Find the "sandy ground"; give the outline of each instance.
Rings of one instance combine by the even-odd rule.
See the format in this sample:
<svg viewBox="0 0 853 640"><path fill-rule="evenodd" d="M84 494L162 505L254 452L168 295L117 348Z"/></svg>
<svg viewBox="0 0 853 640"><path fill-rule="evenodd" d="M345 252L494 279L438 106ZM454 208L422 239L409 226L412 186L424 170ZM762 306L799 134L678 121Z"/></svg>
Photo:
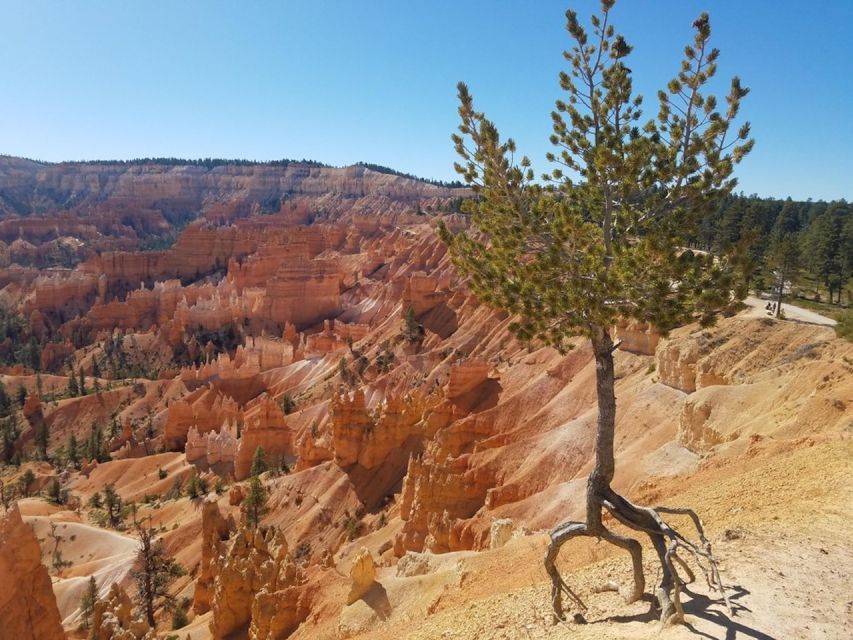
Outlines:
<svg viewBox="0 0 853 640"><path fill-rule="evenodd" d="M786 319L815 324L829 326L835 326L837 321L810 310L785 303L783 303L782 309ZM769 300L754 297L756 296L748 296L743 302L752 309L745 315L748 317L764 317L769 315L765 308Z"/></svg>
<svg viewBox="0 0 853 640"><path fill-rule="evenodd" d="M450 583L443 573L434 576L439 589L423 587L423 594L430 602L408 602L404 611L387 607L399 601L394 592L399 588L389 568L378 575L386 607L384 612L373 595L345 609L341 617L350 626L359 611L365 616L363 633L350 636L365 640L500 639L671 639L704 638L725 640L806 638L826 640L853 637L853 587L848 572L853 563L853 537L849 525L853 518L849 500L853 497L853 442L847 440L811 445L807 442L768 460L743 460L722 468L706 469L686 480L673 479L664 495L667 504L695 506L704 518L726 582L735 615L729 616L718 593L710 592L702 580L689 586L685 602L687 625L663 628L651 613L647 601L625 606L617 592L595 593L596 587L611 581L626 585L630 567L626 558L588 540L564 549L561 558L564 576L586 603L585 624L552 624L548 601L549 584L540 563L549 538L543 532L515 539L502 549L459 556L456 579ZM340 638L338 627L301 628L298 638ZM648 593L658 570L648 549L645 558ZM599 555L602 547L605 558L589 563L589 558Z"/></svg>

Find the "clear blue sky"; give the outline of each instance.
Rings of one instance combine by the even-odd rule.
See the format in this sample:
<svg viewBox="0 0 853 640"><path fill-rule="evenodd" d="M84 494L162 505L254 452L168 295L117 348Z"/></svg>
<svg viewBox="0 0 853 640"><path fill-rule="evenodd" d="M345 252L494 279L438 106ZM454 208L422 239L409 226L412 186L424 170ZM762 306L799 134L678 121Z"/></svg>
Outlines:
<svg viewBox="0 0 853 640"><path fill-rule="evenodd" d="M456 125L455 85L459 79L468 82L477 103L541 170L545 168L552 105L559 92L556 78L567 43L564 12L569 5L587 17L598 4L589 0L474 0L250 1L90 1L0 0L0 152L46 160L131 158L146 156L272 158L310 158L341 166L363 159L427 177L452 179L455 156L449 138ZM683 45L692 38L691 22L705 8L711 13L715 45L721 49L719 94L735 72L753 89L742 110L752 122L758 146L739 168L741 190L761 195L824 198L853 198L853 59L850 30L853 20L853 0L620 0L613 14L614 22L636 48L630 60L637 87L653 107L654 91L675 73Z"/></svg>

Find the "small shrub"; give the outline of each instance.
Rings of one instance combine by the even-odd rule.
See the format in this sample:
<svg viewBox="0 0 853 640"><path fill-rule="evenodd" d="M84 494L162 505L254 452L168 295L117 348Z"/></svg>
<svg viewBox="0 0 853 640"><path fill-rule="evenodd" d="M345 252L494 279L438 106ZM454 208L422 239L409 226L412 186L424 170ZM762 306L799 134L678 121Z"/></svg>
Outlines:
<svg viewBox="0 0 853 640"><path fill-rule="evenodd" d="M296 548L294 552L294 560L298 563L304 562L310 555L311 551L311 546L309 542L303 540Z"/></svg>
<svg viewBox="0 0 853 640"><path fill-rule="evenodd" d="M175 630L180 629L186 626L189 622L187 614L185 610L181 608L177 608L173 613L172 618L172 629Z"/></svg>
<svg viewBox="0 0 853 640"><path fill-rule="evenodd" d="M168 476L168 472L164 469L159 467L158 472L158 477L160 480L164 479Z"/></svg>
<svg viewBox="0 0 853 640"><path fill-rule="evenodd" d="M343 523L344 528L346 532L348 541L354 541L358 536L360 531L360 527L361 523L355 518L353 516L347 515Z"/></svg>
<svg viewBox="0 0 853 640"><path fill-rule="evenodd" d="M286 393L283 397L280 402L281 408L284 414L287 415L291 413L295 410L297 405L296 400L292 397L290 393Z"/></svg>
<svg viewBox="0 0 853 640"><path fill-rule="evenodd" d="M840 313L837 318L837 324L835 327L835 331L838 337L843 338L853 343L853 309L849 310L846 310Z"/></svg>
<svg viewBox="0 0 853 640"><path fill-rule="evenodd" d="M404 317L404 322L402 334L405 339L410 342L418 342L423 336L424 331L422 326L417 320L413 309L410 305L406 311Z"/></svg>

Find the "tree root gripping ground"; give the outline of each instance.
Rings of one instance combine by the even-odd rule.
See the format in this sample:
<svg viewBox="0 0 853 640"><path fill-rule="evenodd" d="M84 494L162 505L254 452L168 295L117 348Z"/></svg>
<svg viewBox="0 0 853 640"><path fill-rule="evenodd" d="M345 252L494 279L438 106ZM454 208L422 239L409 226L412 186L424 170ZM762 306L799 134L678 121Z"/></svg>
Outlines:
<svg viewBox="0 0 853 640"><path fill-rule="evenodd" d="M690 554L704 575L709 588L720 593L731 616L732 608L720 576L718 564L713 554L701 521L692 509L661 506L652 508L637 506L608 488L598 501L598 509L588 512L595 515L588 523L570 521L553 528L544 563L552 582L551 596L555 622L565 620L562 601L564 593L580 610L587 610L586 605L561 577L555 563L561 547L575 537L597 537L628 551L632 558L633 574L633 589L626 601L633 602L642 598L645 590L645 579L642 566L642 547L637 540L611 532L601 523L601 508L605 509L618 521L630 528L648 535L661 563L662 575L655 594L660 611L660 621L666 624L684 622L684 612L681 600L681 588L695 580L695 575L683 558L677 554L682 549ZM685 515L691 519L699 537L699 544L692 542L663 519L660 514Z"/></svg>

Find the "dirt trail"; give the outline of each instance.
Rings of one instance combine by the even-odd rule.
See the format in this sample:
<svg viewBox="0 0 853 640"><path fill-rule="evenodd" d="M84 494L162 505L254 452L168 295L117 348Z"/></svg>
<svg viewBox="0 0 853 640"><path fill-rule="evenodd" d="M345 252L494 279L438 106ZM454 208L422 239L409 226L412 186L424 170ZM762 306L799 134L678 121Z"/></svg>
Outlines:
<svg viewBox="0 0 853 640"><path fill-rule="evenodd" d="M815 324L829 326L835 326L838 322L833 319L819 314L813 311L787 303L783 303L782 309L786 319ZM769 317L766 307L768 300L759 298L752 296L748 296L743 302L751 308L746 314L747 317Z"/></svg>

